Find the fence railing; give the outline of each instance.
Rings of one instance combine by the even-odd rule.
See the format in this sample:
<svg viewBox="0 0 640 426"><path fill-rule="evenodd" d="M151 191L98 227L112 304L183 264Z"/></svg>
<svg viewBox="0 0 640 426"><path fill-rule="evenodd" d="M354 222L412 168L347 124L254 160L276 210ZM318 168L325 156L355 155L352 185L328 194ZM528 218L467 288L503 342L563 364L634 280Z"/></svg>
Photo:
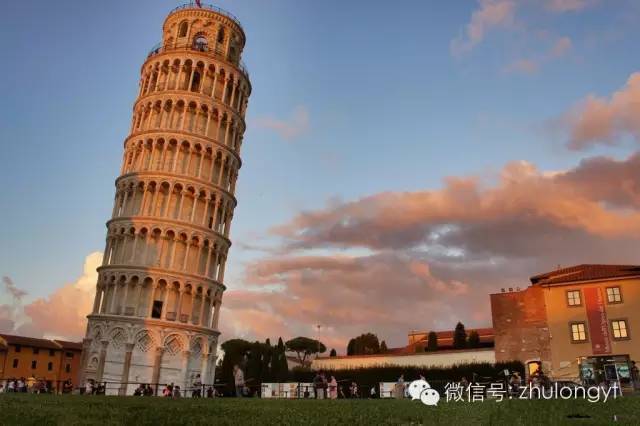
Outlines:
<svg viewBox="0 0 640 426"><path fill-rule="evenodd" d="M182 10L189 9L204 9L213 11L226 17L230 19L240 27L244 32L244 30L239 20L236 16L229 12L223 9L213 5L201 3L199 7L195 2L190 2L177 7L170 11L169 15Z"/></svg>

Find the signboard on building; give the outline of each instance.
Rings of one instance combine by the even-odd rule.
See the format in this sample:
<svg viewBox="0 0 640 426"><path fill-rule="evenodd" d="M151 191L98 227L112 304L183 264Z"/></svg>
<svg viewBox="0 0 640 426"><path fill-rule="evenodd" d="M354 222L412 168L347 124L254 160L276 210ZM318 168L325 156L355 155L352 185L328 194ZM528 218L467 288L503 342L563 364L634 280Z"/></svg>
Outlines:
<svg viewBox="0 0 640 426"><path fill-rule="evenodd" d="M585 306L589 325L589 331L593 355L611 354L611 345L607 317L603 292L600 287L586 287L584 291Z"/></svg>

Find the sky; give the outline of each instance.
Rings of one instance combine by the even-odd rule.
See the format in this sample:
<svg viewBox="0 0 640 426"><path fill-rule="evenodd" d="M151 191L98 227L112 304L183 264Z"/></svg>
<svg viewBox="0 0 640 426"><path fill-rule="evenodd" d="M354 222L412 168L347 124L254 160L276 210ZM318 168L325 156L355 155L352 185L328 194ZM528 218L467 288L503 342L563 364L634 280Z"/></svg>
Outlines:
<svg viewBox="0 0 640 426"><path fill-rule="evenodd" d="M239 17L248 38L243 55L252 83L233 223L221 322L222 339L313 336L344 353L347 339L372 330L392 347L404 344L409 330L448 330L460 320L470 327L491 325L489 294L505 287L527 287L529 276L578 263L639 263L640 242L640 59L635 55L640 28L640 3L629 0L485 0L369 2L227 0L215 4ZM111 213L114 190L142 64L149 50L160 40L162 22L170 10L182 3L171 0L51 1L36 0L0 4L0 48L6 59L0 70L0 123L2 202L0 213L0 331L77 339L83 335L105 239L105 224Z"/></svg>

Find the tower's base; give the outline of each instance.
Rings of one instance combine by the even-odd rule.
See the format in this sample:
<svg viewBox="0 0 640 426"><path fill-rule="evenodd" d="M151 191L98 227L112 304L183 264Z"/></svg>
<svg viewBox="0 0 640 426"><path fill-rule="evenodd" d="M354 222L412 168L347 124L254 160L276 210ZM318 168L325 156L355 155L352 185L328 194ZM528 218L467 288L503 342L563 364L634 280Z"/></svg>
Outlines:
<svg viewBox="0 0 640 426"><path fill-rule="evenodd" d="M213 384L214 380L218 332L212 330L186 324L138 318L107 315L90 315L87 333L84 343L82 366L82 385L90 380L105 384L106 395L132 395L139 384L149 384L159 395L168 384L180 386L181 391L191 390L195 382L200 382L208 386Z"/></svg>

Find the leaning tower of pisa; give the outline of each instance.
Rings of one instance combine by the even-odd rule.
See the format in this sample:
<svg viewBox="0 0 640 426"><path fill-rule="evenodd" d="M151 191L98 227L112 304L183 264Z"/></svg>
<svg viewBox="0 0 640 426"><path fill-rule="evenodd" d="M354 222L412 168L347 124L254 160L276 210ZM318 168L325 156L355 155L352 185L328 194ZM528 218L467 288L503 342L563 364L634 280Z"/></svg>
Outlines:
<svg viewBox="0 0 640 426"><path fill-rule="evenodd" d="M107 223L107 240L103 263L100 267L93 310L89 315L83 354L81 380L91 379L107 383L107 393L131 394L137 383L174 383L186 389L199 374L204 384L214 383L219 316L224 284L225 266L230 245L229 230L236 202L234 195L245 128L244 118L251 87L248 74L241 60L246 35L234 15L211 6L189 4L174 9L164 21L162 42L151 50L142 66L139 93L134 105L130 133L125 140L121 172L115 183L116 191L112 217ZM125 386L109 383L131 383Z"/></svg>

